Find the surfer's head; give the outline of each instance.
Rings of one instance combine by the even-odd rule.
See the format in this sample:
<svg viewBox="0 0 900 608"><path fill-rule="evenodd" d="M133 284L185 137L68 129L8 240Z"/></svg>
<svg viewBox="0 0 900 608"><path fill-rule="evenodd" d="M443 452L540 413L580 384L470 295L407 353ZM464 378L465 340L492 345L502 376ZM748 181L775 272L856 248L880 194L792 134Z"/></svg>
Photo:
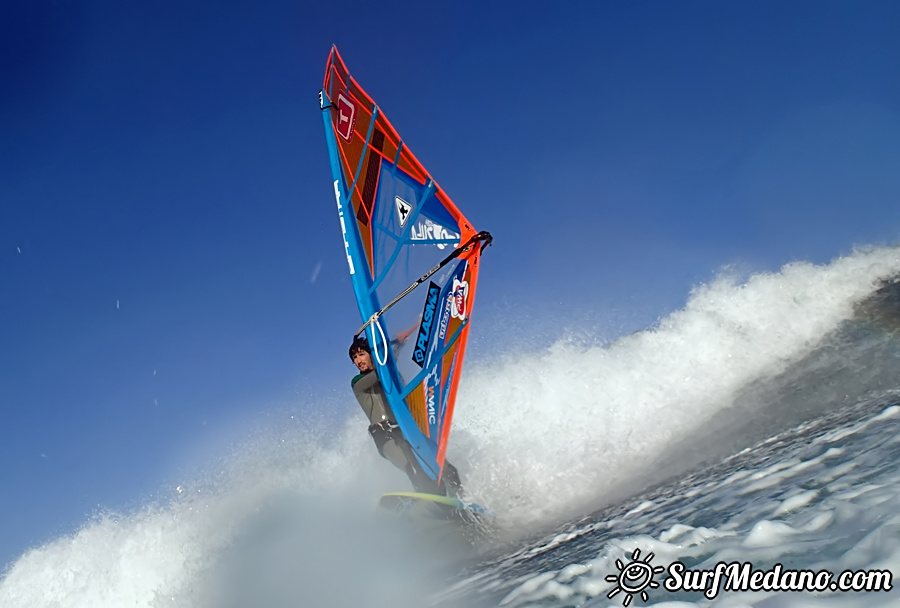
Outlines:
<svg viewBox="0 0 900 608"><path fill-rule="evenodd" d="M374 370L374 366L372 361L370 348L367 339L363 336L355 338L349 349L349 355L354 364L357 366L360 372L365 373Z"/></svg>

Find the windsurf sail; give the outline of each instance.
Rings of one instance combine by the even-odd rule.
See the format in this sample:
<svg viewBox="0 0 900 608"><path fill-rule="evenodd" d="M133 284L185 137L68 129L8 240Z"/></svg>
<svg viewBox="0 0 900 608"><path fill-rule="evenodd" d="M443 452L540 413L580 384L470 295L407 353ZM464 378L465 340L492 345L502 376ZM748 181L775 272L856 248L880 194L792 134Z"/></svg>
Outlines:
<svg viewBox="0 0 900 608"><path fill-rule="evenodd" d="M480 256L491 239L489 233L477 232L405 144L376 103L351 76L334 46L329 56L320 99L332 169L333 186L351 280L378 375L399 426L423 468L434 481L441 478L475 294Z"/></svg>

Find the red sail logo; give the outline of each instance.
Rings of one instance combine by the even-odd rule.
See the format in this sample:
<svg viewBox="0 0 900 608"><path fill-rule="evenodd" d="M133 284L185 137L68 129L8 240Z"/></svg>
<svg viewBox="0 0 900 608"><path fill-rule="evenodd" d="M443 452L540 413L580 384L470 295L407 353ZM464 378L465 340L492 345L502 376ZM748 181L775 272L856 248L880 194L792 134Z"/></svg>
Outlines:
<svg viewBox="0 0 900 608"><path fill-rule="evenodd" d="M454 278L452 289L450 294L451 308L451 316L464 321L466 317L467 309L468 287L467 281L459 281L458 278Z"/></svg>
<svg viewBox="0 0 900 608"><path fill-rule="evenodd" d="M338 93L337 101L338 117L336 128L339 135L349 143L352 139L356 118L356 106L353 101L343 95L343 93Z"/></svg>

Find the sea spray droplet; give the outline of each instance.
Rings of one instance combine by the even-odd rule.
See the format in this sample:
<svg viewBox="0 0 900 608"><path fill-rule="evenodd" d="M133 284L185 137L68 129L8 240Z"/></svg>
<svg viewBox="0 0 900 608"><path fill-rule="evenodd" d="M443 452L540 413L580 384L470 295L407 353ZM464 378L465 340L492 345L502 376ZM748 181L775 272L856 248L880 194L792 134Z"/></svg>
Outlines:
<svg viewBox="0 0 900 608"><path fill-rule="evenodd" d="M314 268L310 278L310 283L315 284L319 275L323 265L322 262L318 262Z"/></svg>

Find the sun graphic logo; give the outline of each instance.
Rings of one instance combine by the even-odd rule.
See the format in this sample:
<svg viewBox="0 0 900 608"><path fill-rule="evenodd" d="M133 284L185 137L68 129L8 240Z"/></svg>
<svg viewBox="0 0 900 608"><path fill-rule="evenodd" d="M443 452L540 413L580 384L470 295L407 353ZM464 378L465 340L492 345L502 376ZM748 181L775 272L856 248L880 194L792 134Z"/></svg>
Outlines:
<svg viewBox="0 0 900 608"><path fill-rule="evenodd" d="M655 555L650 552L644 560L640 560L640 549L635 549L631 556L632 561L624 565L620 559L616 559L616 565L620 572L616 575L608 575L605 580L618 584L606 595L610 599L620 592L626 592L623 606L627 607L632 601L634 594L640 594L642 601L647 602L649 597L645 589L659 587L659 583L652 580L654 575L665 571L662 566L652 567L650 563Z"/></svg>

